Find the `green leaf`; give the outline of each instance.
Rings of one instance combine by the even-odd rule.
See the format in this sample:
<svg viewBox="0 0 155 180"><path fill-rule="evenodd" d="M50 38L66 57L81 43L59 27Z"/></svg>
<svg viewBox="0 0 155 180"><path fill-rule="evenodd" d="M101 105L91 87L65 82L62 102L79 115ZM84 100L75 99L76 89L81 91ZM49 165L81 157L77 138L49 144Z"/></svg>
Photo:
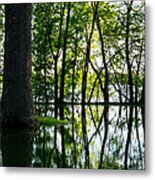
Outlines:
<svg viewBox="0 0 155 180"><path fill-rule="evenodd" d="M66 125L70 123L68 120L59 120L55 118L49 117L42 117L38 116L37 118L36 116L37 121L41 124L39 125L48 126L58 126L63 125L61 126Z"/></svg>

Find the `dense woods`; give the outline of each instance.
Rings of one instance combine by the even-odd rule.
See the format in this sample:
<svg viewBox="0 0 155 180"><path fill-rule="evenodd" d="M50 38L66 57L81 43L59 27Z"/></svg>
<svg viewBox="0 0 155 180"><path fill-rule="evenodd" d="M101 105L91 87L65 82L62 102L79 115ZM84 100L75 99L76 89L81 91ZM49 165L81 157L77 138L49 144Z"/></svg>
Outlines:
<svg viewBox="0 0 155 180"><path fill-rule="evenodd" d="M37 144L33 151L33 166L54 167L95 168L103 168L144 169L144 150L145 110L144 106L145 98L145 29L144 25L145 5L144 1L140 1L82 2L44 3L28 5L0 5L0 97L2 94L2 86L3 90L1 113L13 121L23 117L24 120L34 115L32 100L34 105L35 115L41 117L51 117L58 121L70 122L69 127L64 125L48 127L40 126L33 141ZM9 105L12 112L16 111L17 116L13 118L8 110ZM31 22L28 26L24 24L25 18L32 18ZM24 64L31 53L32 64ZM25 11L24 7L32 8L32 12L28 15ZM18 20L12 15L10 9L17 12ZM8 43L9 39L14 45L13 49L10 48ZM29 106L26 101L22 99L25 93ZM6 79L12 71L14 76ZM91 150L99 145L99 150ZM13 87L6 83L12 81ZM32 88L31 85L31 67L32 69ZM7 37L7 33L10 33L8 41ZM31 40L28 36L32 33ZM25 68L17 72L21 67ZM133 137L134 142L130 142ZM15 65L10 66L11 62ZM6 88L11 88L10 91Z"/></svg>

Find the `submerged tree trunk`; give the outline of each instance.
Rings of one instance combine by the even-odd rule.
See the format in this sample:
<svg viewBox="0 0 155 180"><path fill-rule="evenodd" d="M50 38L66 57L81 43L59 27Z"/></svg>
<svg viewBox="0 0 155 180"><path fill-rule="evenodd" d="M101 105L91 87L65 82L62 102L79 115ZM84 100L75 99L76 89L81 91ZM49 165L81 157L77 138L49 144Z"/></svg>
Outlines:
<svg viewBox="0 0 155 180"><path fill-rule="evenodd" d="M34 126L33 113L34 113L33 108L32 92L31 79L31 21L32 13L31 15L32 9L31 4L10 4L5 6L5 46L4 69L3 83L2 106L2 125L7 126L27 126L31 127Z"/></svg>

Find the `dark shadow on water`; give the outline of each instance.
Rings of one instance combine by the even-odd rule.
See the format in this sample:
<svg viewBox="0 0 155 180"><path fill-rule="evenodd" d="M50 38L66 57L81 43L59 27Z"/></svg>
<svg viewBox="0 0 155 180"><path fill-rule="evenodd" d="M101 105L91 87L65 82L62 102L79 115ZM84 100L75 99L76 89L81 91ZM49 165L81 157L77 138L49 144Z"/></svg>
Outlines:
<svg viewBox="0 0 155 180"><path fill-rule="evenodd" d="M29 167L31 166L32 154L33 141L34 135L34 131L22 130L2 130L1 133L1 140L2 156L2 160L3 166L12 167Z"/></svg>

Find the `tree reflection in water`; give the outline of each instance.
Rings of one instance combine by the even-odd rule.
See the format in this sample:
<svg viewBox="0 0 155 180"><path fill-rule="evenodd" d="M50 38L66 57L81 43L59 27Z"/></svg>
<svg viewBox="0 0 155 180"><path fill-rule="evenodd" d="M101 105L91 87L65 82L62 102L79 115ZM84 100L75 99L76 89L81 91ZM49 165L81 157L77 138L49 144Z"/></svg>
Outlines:
<svg viewBox="0 0 155 180"><path fill-rule="evenodd" d="M20 130L3 130L1 133L1 151L0 164L4 166L17 166L22 167L26 166L37 167L68 168L90 168L99 169L97 168L106 169L145 169L145 155L144 132L144 123L143 125L144 117L144 106L122 106L84 105L83 107L80 105L63 106L64 110L64 119L70 122L68 125L62 126L40 126L36 131ZM62 136L64 142L62 144Z"/></svg>
<svg viewBox="0 0 155 180"><path fill-rule="evenodd" d="M32 156L32 152L34 135L34 131L24 130L2 130L1 133L1 140L2 158L2 162L3 166L14 167L29 167L31 166Z"/></svg>
<svg viewBox="0 0 155 180"><path fill-rule="evenodd" d="M74 106L64 106L64 119L68 119L71 123L69 125L63 126L63 135L62 132L62 126L52 127L46 127L40 126L35 135L33 147L33 151L32 166L43 167L51 167L55 168L57 167L72 168L92 168L99 169L97 168L107 169L145 169L144 154L145 153L144 136L143 119L142 108L138 106L106 106L98 105L86 106L88 105L82 106L78 105ZM64 143L62 148L62 135ZM57 129L56 134L55 133L55 128ZM66 151L62 153L62 149Z"/></svg>

